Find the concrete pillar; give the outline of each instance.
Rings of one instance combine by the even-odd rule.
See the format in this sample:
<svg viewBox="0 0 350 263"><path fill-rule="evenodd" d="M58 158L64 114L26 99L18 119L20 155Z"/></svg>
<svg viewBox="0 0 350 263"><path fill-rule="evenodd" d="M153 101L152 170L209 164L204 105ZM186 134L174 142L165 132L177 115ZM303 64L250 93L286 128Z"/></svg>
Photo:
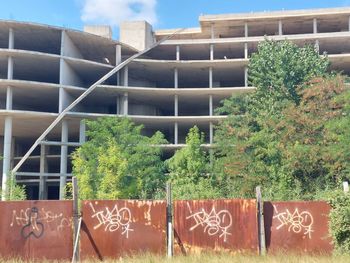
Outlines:
<svg viewBox="0 0 350 263"><path fill-rule="evenodd" d="M249 33L248 30L249 32L248 28L248 24L246 21L244 27L245 37L248 37Z"/></svg>
<svg viewBox="0 0 350 263"><path fill-rule="evenodd" d="M210 129L209 134L209 143L212 144L213 144L214 130L213 126L214 128L214 126L212 122L210 122L209 131Z"/></svg>
<svg viewBox="0 0 350 263"><path fill-rule="evenodd" d="M211 39L214 39L215 38L215 34L214 25L212 22L211 27Z"/></svg>
<svg viewBox="0 0 350 263"><path fill-rule="evenodd" d="M128 85L128 66L125 66L123 73L124 77L123 75L123 85L127 87Z"/></svg>
<svg viewBox="0 0 350 263"><path fill-rule="evenodd" d="M47 183L46 181L47 177L42 174L47 172L47 161L46 152L47 146L46 146L43 144L41 144L40 147L40 172L39 191L39 200L46 200L47 198Z"/></svg>
<svg viewBox="0 0 350 263"><path fill-rule="evenodd" d="M313 21L313 32L314 34L318 33L317 24L317 18L314 18Z"/></svg>
<svg viewBox="0 0 350 263"><path fill-rule="evenodd" d="M86 138L86 134L85 136L86 128L86 124L84 120L82 120L80 121L79 134L79 143L83 144L84 142L85 144Z"/></svg>
<svg viewBox="0 0 350 263"><path fill-rule="evenodd" d="M244 43L244 58L247 59L248 59L248 43Z"/></svg>
<svg viewBox="0 0 350 263"><path fill-rule="evenodd" d="M12 87L8 86L7 88L6 95L6 110L12 110L13 106L13 92Z"/></svg>
<svg viewBox="0 0 350 263"><path fill-rule="evenodd" d="M280 36L283 35L283 27L282 20L279 20L278 25L278 33Z"/></svg>
<svg viewBox="0 0 350 263"><path fill-rule="evenodd" d="M315 51L319 53L320 51L319 41L318 38L315 42Z"/></svg>
<svg viewBox="0 0 350 263"><path fill-rule="evenodd" d="M349 15L348 24L348 31L350 31L350 17Z"/></svg>
<svg viewBox="0 0 350 263"><path fill-rule="evenodd" d="M60 167L60 200L64 199L64 193L67 177L67 168L68 150L68 146L66 145L61 145ZM63 120L62 122L61 131L61 142L66 143L68 142L68 124L67 120Z"/></svg>
<svg viewBox="0 0 350 263"><path fill-rule="evenodd" d="M180 47L178 44L176 47L176 60L179 61L180 59Z"/></svg>
<svg viewBox="0 0 350 263"><path fill-rule="evenodd" d="M6 116L5 118L4 133L4 140L3 161L2 182L2 191L4 194L7 190L7 181L8 177L11 167L11 157L12 137L12 117L10 116ZM4 196L2 196L2 200L5 200Z"/></svg>
<svg viewBox="0 0 350 263"><path fill-rule="evenodd" d="M124 93L123 102L123 115L127 116L128 114L128 92L126 92Z"/></svg>
<svg viewBox="0 0 350 263"><path fill-rule="evenodd" d="M214 60L214 44L210 44L210 60Z"/></svg>
<svg viewBox="0 0 350 263"><path fill-rule="evenodd" d="M209 67L209 88L213 88L213 68L211 67Z"/></svg>
<svg viewBox="0 0 350 263"><path fill-rule="evenodd" d="M174 88L178 88L178 68L174 68Z"/></svg>
<svg viewBox="0 0 350 263"><path fill-rule="evenodd" d="M116 65L119 65L122 61L121 49L121 45L119 44L117 44L116 47Z"/></svg>
<svg viewBox="0 0 350 263"><path fill-rule="evenodd" d="M248 67L245 67L244 70L244 83L245 87L248 87Z"/></svg>
<svg viewBox="0 0 350 263"><path fill-rule="evenodd" d="M178 116L178 95L174 95L174 116Z"/></svg>
<svg viewBox="0 0 350 263"><path fill-rule="evenodd" d="M13 59L12 57L8 57L8 68L7 75L7 79L13 79Z"/></svg>
<svg viewBox="0 0 350 263"><path fill-rule="evenodd" d="M178 122L175 122L174 125L174 144L178 144Z"/></svg>
<svg viewBox="0 0 350 263"><path fill-rule="evenodd" d="M213 114L213 95L209 95L209 116L212 116Z"/></svg>
<svg viewBox="0 0 350 263"><path fill-rule="evenodd" d="M8 48L10 49L14 49L14 32L12 28L10 28L9 31L9 39Z"/></svg>

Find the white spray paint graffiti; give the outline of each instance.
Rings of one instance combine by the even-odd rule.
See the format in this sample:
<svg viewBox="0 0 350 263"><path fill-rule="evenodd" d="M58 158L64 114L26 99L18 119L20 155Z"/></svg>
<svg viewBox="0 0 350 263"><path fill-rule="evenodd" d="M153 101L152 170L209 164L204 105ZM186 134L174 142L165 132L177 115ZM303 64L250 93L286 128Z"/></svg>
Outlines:
<svg viewBox="0 0 350 263"><path fill-rule="evenodd" d="M185 218L188 220L192 218L195 220L195 224L189 230L192 231L198 227L203 227L203 232L208 234L209 236L213 236L219 234L219 238L223 238L225 243L227 240L227 236L232 234L227 231L232 225L232 216L230 212L226 210L221 210L217 212L214 206L212 208L210 212L206 212L203 208L197 212L193 212L188 203L187 204L191 215Z"/></svg>
<svg viewBox="0 0 350 263"><path fill-rule="evenodd" d="M104 225L104 231L106 231L113 232L119 230L117 229L121 229L122 233L120 234L124 235L125 234L127 239L129 236L129 232L134 230L130 228L131 218L131 214L130 210L126 207L125 207L118 209L117 205L114 206L112 210L111 210L107 207L106 206L104 210L96 211L92 203L89 203L90 206L93 212L92 218L97 218L98 222L98 224L94 226L94 229L97 229Z"/></svg>
<svg viewBox="0 0 350 263"><path fill-rule="evenodd" d="M51 211L48 211L44 209L46 208L41 208L41 210L38 210L38 214L36 220L39 222L50 224L57 224L57 230L59 231L63 229L65 227L70 227L71 225L71 220L67 218L64 217L62 213L57 214ZM26 226L31 219L30 217L32 208L28 208L24 209L19 210L21 211L13 210L12 213L12 220L10 225L12 228L15 224L18 226Z"/></svg>
<svg viewBox="0 0 350 263"><path fill-rule="evenodd" d="M297 207L292 214L287 208L284 213L283 211L279 213L276 206L274 206L275 213L276 215L272 218L277 218L281 224L276 227L277 230L285 226L288 227L288 231L290 232L291 231L295 233L300 233L303 231L304 238L306 235L310 240L311 238L311 234L314 230L312 229L313 223L313 216L307 211L303 211L300 213Z"/></svg>

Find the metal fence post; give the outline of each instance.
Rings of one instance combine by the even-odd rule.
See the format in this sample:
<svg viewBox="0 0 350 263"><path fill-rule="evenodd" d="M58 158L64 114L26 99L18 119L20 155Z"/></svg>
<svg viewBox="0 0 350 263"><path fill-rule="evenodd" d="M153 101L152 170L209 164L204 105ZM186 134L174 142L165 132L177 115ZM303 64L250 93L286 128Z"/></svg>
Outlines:
<svg viewBox="0 0 350 263"><path fill-rule="evenodd" d="M266 255L266 247L265 236L264 219L263 204L261 192L261 187L257 185L256 189L257 209L258 227L258 231L259 251L259 255Z"/></svg>
<svg viewBox="0 0 350 263"><path fill-rule="evenodd" d="M173 255L173 228L172 223L173 219L172 214L172 198L171 183L168 182L166 186L166 192L167 210L166 208L167 216L167 255L170 259Z"/></svg>
<svg viewBox="0 0 350 263"><path fill-rule="evenodd" d="M74 230L73 255L72 262L77 262L80 260L80 256L79 241L78 243L80 229L81 223L80 213L79 213L78 186L77 178L76 177L72 177L72 181L73 199L73 220Z"/></svg>

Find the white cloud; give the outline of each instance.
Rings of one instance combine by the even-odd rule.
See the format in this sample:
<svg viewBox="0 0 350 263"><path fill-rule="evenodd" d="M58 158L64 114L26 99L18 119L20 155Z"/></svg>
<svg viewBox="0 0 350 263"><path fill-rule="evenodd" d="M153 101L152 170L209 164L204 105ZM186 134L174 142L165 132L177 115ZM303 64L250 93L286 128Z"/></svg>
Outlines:
<svg viewBox="0 0 350 263"><path fill-rule="evenodd" d="M137 20L145 20L154 25L157 21L156 8L157 0L84 0L82 8L81 17L82 21L86 23L107 24L114 26L119 26L120 22L124 21Z"/></svg>

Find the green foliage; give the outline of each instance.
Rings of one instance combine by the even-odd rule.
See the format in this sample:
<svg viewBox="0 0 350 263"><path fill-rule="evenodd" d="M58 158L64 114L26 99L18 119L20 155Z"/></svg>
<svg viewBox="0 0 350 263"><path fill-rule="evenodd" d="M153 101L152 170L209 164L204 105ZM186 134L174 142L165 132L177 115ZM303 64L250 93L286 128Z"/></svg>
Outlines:
<svg viewBox="0 0 350 263"><path fill-rule="evenodd" d="M201 147L201 145L204 141L204 134L200 132L197 126L194 126L189 132L186 138L186 147L183 148L177 151L172 158L168 159L166 162L169 173L170 179L172 183L173 195L175 199L189 199L212 198L216 198L220 196L220 192L214 185L215 180L210 173L209 159L207 154Z"/></svg>
<svg viewBox="0 0 350 263"><path fill-rule="evenodd" d="M136 125L127 118L108 117L106 118L101 118L95 121L86 121L87 127L87 135L88 141L81 146L73 155L73 174L77 176L79 185L79 193L81 199L105 199L128 198L152 198L162 192L165 183L163 162L161 160L161 148L157 146L166 142L163 136L160 132L155 133L152 137L148 137L141 134L143 126Z"/></svg>
<svg viewBox="0 0 350 263"><path fill-rule="evenodd" d="M330 193L327 199L332 208L330 214L330 232L334 243L335 249L338 254L350 254L350 195L340 191L334 191Z"/></svg>
<svg viewBox="0 0 350 263"><path fill-rule="evenodd" d="M255 106L260 110L276 110L276 102L292 101L298 105L300 97L296 89L297 86L304 83L317 76L322 76L326 73L330 63L326 56L320 57L318 53L313 46L309 45L302 48L289 41L273 41L267 40L259 44L257 52L253 54L250 60L248 74L250 84L258 89L252 97Z"/></svg>
<svg viewBox="0 0 350 263"><path fill-rule="evenodd" d="M22 185L18 185L16 181L15 176L11 173L9 173L8 176L6 183L6 188L7 188L5 192L0 192L0 196L2 197L4 196L6 201L13 201L22 200L26 200L26 194L25 187Z"/></svg>
<svg viewBox="0 0 350 263"><path fill-rule="evenodd" d="M227 196L242 197L254 197L254 188L258 185L264 186L265 197L274 200L313 199L316 192L325 188L332 189L349 175L349 157L350 147L348 134L350 130L349 99L349 87L344 84L344 78L340 76L326 76L326 70L329 63L327 59L319 56L310 47L300 48L286 41L280 42L267 41L259 46L258 54L253 55L250 67L251 75L251 82L258 88L254 94L233 97L224 101L223 105L218 112L230 115L217 128L215 139L217 146L216 155L218 159L216 171L222 174L227 182L225 191ZM324 76L319 78L309 79L318 75Z"/></svg>

